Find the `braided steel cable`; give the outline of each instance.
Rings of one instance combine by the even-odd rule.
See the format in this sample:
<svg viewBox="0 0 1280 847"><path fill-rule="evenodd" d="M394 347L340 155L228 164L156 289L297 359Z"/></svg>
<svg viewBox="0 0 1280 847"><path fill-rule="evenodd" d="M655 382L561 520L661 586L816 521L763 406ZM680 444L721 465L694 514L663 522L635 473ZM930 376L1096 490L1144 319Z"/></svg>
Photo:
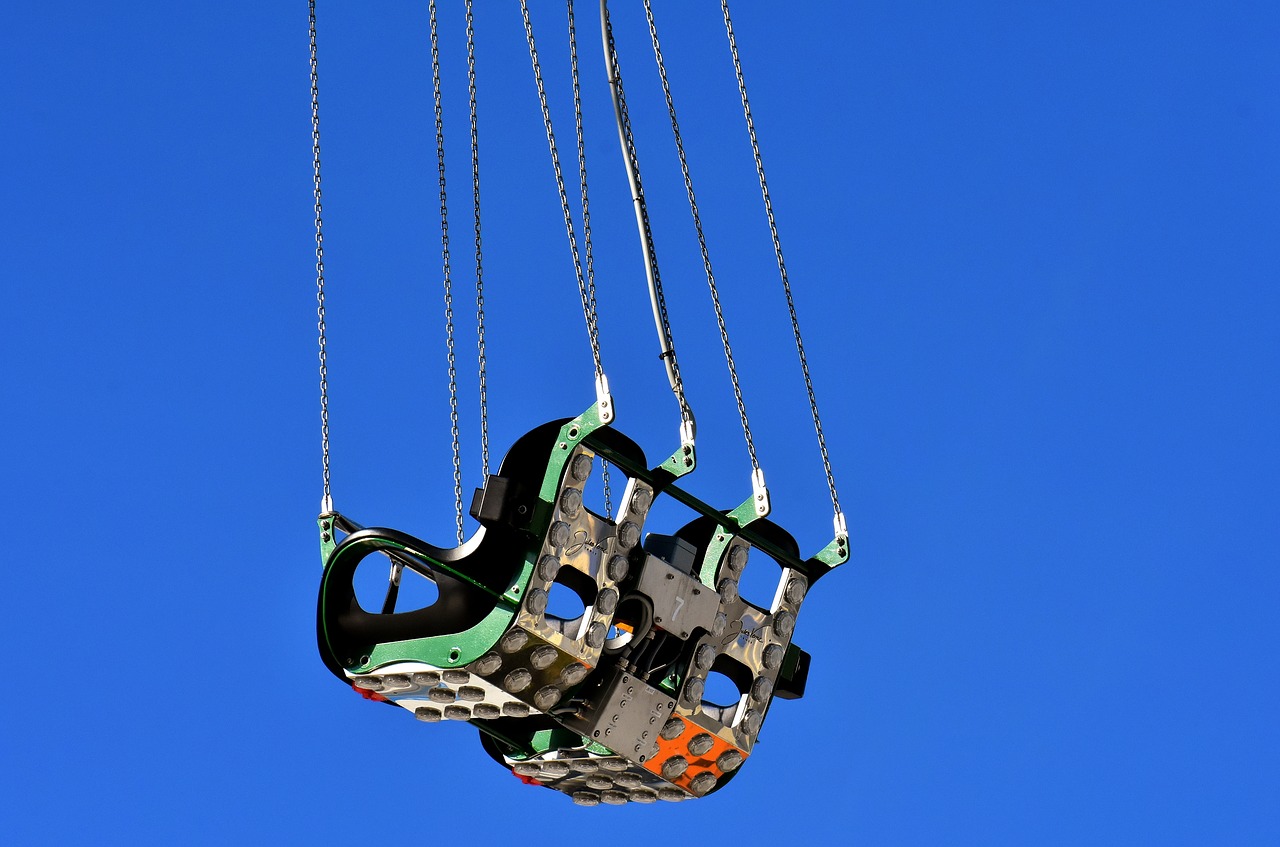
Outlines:
<svg viewBox="0 0 1280 847"><path fill-rule="evenodd" d="M691 441L696 427L693 413L687 401L676 355L669 317L661 281L651 225L644 196L637 151L625 98L616 44L613 34L606 0L600 0L602 38L620 143L622 147L645 260L645 266L651 302L661 348L660 358L664 361L669 383L680 409L682 424L682 439L686 434Z"/></svg>

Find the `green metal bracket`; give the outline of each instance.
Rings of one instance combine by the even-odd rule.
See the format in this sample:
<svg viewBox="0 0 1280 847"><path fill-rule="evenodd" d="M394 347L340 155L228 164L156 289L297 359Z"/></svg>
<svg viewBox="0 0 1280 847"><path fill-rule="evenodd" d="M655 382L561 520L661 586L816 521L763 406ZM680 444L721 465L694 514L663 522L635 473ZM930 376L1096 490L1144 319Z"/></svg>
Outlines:
<svg viewBox="0 0 1280 847"><path fill-rule="evenodd" d="M322 566L327 564L330 556L339 542L337 536L338 532L349 533L363 529L363 526L354 522L337 512L331 512L322 513L317 519L320 535L320 546Z"/></svg>
<svg viewBox="0 0 1280 847"><path fill-rule="evenodd" d="M811 561L817 561L830 568L846 563L850 557L850 548L847 536L841 535L832 540L829 544L811 558Z"/></svg>
<svg viewBox="0 0 1280 847"><path fill-rule="evenodd" d="M560 431L539 490L539 502L535 508L530 530L539 535L546 529L567 463L575 448L593 432L607 425L601 418L598 401L582 414L565 424Z"/></svg>
<svg viewBox="0 0 1280 847"><path fill-rule="evenodd" d="M684 444L657 468L670 474L675 478L678 478L693 471L696 467L696 447L692 444Z"/></svg>
<svg viewBox="0 0 1280 847"><path fill-rule="evenodd" d="M336 532L336 513L327 513L319 516L318 523L320 538L320 551L322 568L328 561L330 556L337 545Z"/></svg>
<svg viewBox="0 0 1280 847"><path fill-rule="evenodd" d="M354 673L369 673L384 665L405 661L418 661L441 668L463 667L488 651L509 627L518 608L503 603L495 608L478 624L460 633L378 644L363 663L347 668Z"/></svg>

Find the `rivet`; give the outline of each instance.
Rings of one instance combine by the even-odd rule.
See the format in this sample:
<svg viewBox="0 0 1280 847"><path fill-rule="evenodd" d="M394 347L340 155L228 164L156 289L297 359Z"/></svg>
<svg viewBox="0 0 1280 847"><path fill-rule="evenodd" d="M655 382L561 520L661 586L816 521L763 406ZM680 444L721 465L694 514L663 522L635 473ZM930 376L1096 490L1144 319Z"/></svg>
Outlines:
<svg viewBox="0 0 1280 847"><path fill-rule="evenodd" d="M529 661L534 669L543 670L555 662L559 652L553 647L549 645L543 645L534 649L530 655Z"/></svg>
<svg viewBox="0 0 1280 847"><path fill-rule="evenodd" d="M662 776L668 780L675 779L684 774L688 767L688 762L683 756L675 755L666 760L661 767Z"/></svg>
<svg viewBox="0 0 1280 847"><path fill-rule="evenodd" d="M764 667L771 670L777 669L781 664L784 654L784 650L780 645L774 644L770 644L763 652L762 659Z"/></svg>
<svg viewBox="0 0 1280 847"><path fill-rule="evenodd" d="M698 796L702 796L709 792L716 784L717 780L711 772L703 772L693 779L690 784L690 788L693 793Z"/></svg>
<svg viewBox="0 0 1280 847"><path fill-rule="evenodd" d="M500 641L499 646L502 651L508 653L514 653L522 649L528 641L528 635L524 630L518 629L513 629L504 635Z"/></svg>
<svg viewBox="0 0 1280 847"><path fill-rule="evenodd" d="M538 691L534 696L534 705L540 710L545 711L553 707L561 699L561 694L559 690L553 686L545 686Z"/></svg>
<svg viewBox="0 0 1280 847"><path fill-rule="evenodd" d="M647 511L652 501L652 496L648 490L643 488L638 488L633 495L631 502L631 510L642 517Z"/></svg>
<svg viewBox="0 0 1280 847"><path fill-rule="evenodd" d="M639 541L640 531L639 527L632 521L624 521L618 529L617 542L624 548L632 548Z"/></svg>
<svg viewBox="0 0 1280 847"><path fill-rule="evenodd" d="M714 744L713 736L707 733L701 733L696 735L688 742L687 747L690 754L696 757L701 757L711 749Z"/></svg>
<svg viewBox="0 0 1280 847"><path fill-rule="evenodd" d="M494 673L501 667L502 659L496 653L490 652L477 661L475 665L476 672L486 676Z"/></svg>
<svg viewBox="0 0 1280 847"><path fill-rule="evenodd" d="M714 662L716 655L716 649L709 644L703 644L696 650L694 658L694 664L697 670L705 672L711 668Z"/></svg>
<svg viewBox="0 0 1280 847"><path fill-rule="evenodd" d="M613 614L617 607L619 596L617 592L613 589L606 589L599 594L596 600L595 607L596 611L607 616Z"/></svg>
<svg viewBox="0 0 1280 847"><path fill-rule="evenodd" d="M570 771L570 766L567 761L559 760L551 760L543 763L541 769L541 773L553 777L561 777L567 775Z"/></svg>
<svg viewBox="0 0 1280 847"><path fill-rule="evenodd" d="M615 555L610 558L607 567L607 575L609 579L615 582L619 582L626 578L629 571L629 563L626 557L622 555ZM623 527L630 526L634 528L634 524L627 522ZM634 542L624 546L633 546ZM621 533L619 537L621 540Z"/></svg>
<svg viewBox="0 0 1280 847"><path fill-rule="evenodd" d="M507 674L504 681L504 686L506 690L512 693L516 693L522 691L528 687L532 680L532 675L528 670L521 668L517 668Z"/></svg>
<svg viewBox="0 0 1280 847"><path fill-rule="evenodd" d="M545 553L540 559L538 565L538 573L541 578L546 581L553 581L561 566L559 560L555 557Z"/></svg>
<svg viewBox="0 0 1280 847"><path fill-rule="evenodd" d="M480 703L473 707L473 717L481 719L490 719L499 717L501 714L501 710L498 706L488 703Z"/></svg>
<svg viewBox="0 0 1280 847"><path fill-rule="evenodd" d="M734 770L740 766L743 760L742 755L736 750L731 749L721 754L716 761L716 766L725 773Z"/></svg>
<svg viewBox="0 0 1280 847"><path fill-rule="evenodd" d="M588 670L582 663L575 663L564 668L560 675L562 682L567 685L575 685L580 682L586 677Z"/></svg>

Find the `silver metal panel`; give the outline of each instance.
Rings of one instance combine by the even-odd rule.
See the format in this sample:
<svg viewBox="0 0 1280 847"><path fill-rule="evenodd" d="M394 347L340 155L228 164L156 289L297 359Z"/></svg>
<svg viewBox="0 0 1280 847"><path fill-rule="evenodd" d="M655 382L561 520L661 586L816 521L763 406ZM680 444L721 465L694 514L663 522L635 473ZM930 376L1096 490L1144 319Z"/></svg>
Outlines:
<svg viewBox="0 0 1280 847"><path fill-rule="evenodd" d="M653 604L655 625L684 639L688 639L695 628L712 629L722 598L714 591L656 556L650 555L646 559L637 584L637 591L647 596Z"/></svg>
<svg viewBox="0 0 1280 847"><path fill-rule="evenodd" d="M604 745L633 762L643 764L657 752L659 734L676 704L674 698L626 672L617 670L612 680L593 697L587 710L572 717L563 718L563 724L587 738Z"/></svg>

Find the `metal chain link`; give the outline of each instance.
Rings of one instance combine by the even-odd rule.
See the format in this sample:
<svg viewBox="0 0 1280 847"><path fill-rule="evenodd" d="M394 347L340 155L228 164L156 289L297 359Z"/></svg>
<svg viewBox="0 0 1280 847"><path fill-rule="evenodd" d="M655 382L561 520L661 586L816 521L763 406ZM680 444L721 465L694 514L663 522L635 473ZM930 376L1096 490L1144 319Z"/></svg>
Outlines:
<svg viewBox="0 0 1280 847"><path fill-rule="evenodd" d="M312 132L313 152L314 208L318 334L318 350L321 417L323 495L321 511L328 514L332 509L330 473L329 414L327 367L326 307L323 233L318 68L315 0L309 1L310 68Z"/></svg>
<svg viewBox="0 0 1280 847"><path fill-rule="evenodd" d="M760 468L725 320L702 223L676 111L650 0L644 0L644 8L660 80L668 111L681 170L710 294L726 360L728 370L753 471Z"/></svg>
<svg viewBox="0 0 1280 847"><path fill-rule="evenodd" d="M728 0L721 0L721 6L742 105L776 260L779 270L809 401L824 470L835 514L838 534L843 524L843 517L839 504L833 472L824 436L819 412L782 250L779 233L769 193L757 135L753 120L739 53L731 19Z"/></svg>
<svg viewBox="0 0 1280 847"><path fill-rule="evenodd" d="M587 289L585 299L589 332L592 336L594 363L597 375L603 372L598 349L598 323L591 226L582 106L574 8L573 0L567 0L567 14L570 51L572 88L574 109L582 216L583 244L585 260Z"/></svg>
<svg viewBox="0 0 1280 847"><path fill-rule="evenodd" d="M600 357L598 334L596 323L594 302L589 296L567 192L566 183L561 166L554 130L537 50L535 37L527 0L520 0L523 22L552 163L562 212L564 219L583 311L587 326L592 355L597 378L603 375Z"/></svg>
<svg viewBox="0 0 1280 847"><path fill-rule="evenodd" d="M487 402L487 369L484 300L482 239L477 97L473 4L472 0L466 0L465 6L470 124L470 141L472 176L474 220L478 375L481 432L482 473L486 478L489 473L489 444Z"/></svg>
<svg viewBox="0 0 1280 847"><path fill-rule="evenodd" d="M691 432L694 427L693 413L687 401L676 355L669 317L661 282L651 225L644 197L637 150L626 103L616 43L614 38L606 0L601 0L602 32L619 133L625 156L646 260L646 271L650 279L650 291L662 348L660 358L664 361L670 385L679 405L682 422Z"/></svg>
<svg viewBox="0 0 1280 847"><path fill-rule="evenodd" d="M440 210L442 259L451 426L457 539L460 545L464 540L458 398L454 335L447 201L442 96L438 43L437 0L429 0L430 39L433 85Z"/></svg>
<svg viewBox="0 0 1280 847"><path fill-rule="evenodd" d="M589 309L588 321L589 333L594 337L598 336L597 308L587 170L585 140L575 18L574 0L567 0L567 16L578 163L584 251ZM608 463L604 463L601 475L606 518L612 518L611 485ZM597 375L604 372L597 353L594 363ZM598 346L593 344L593 350L598 350Z"/></svg>

